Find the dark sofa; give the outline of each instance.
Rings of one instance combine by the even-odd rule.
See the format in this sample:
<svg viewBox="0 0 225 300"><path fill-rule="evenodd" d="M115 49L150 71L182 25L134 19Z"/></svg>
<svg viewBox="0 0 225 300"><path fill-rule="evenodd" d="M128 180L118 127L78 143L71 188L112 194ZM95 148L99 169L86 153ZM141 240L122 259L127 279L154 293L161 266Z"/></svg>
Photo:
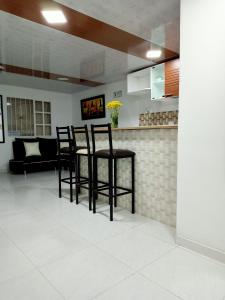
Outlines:
<svg viewBox="0 0 225 300"><path fill-rule="evenodd" d="M30 172L49 170L56 169L57 165L57 143L56 139L38 138L16 138L12 144L13 148L13 152L14 158L9 161L9 168L11 172L18 174ZM39 142L39 149L42 156L30 156L26 157L24 142Z"/></svg>

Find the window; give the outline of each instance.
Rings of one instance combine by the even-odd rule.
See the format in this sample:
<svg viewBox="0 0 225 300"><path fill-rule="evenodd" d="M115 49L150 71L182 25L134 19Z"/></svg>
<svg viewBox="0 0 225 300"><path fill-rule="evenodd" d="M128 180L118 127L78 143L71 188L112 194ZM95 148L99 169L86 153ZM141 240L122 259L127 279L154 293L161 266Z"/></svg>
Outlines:
<svg viewBox="0 0 225 300"><path fill-rule="evenodd" d="M8 127L8 136L46 136L51 135L51 103L42 101L36 101L29 99L24 99L7 97L7 102Z"/></svg>
<svg viewBox="0 0 225 300"><path fill-rule="evenodd" d="M49 102L35 101L35 107L36 125L36 135L43 136L43 135L46 136L51 135L51 103Z"/></svg>

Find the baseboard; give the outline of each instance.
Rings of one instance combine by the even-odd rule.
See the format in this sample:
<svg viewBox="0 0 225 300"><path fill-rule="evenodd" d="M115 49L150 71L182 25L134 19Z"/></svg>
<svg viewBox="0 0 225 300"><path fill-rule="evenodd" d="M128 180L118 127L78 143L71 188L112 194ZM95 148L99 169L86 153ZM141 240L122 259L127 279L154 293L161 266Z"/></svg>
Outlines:
<svg viewBox="0 0 225 300"><path fill-rule="evenodd" d="M187 239L182 237L177 236L176 239L176 243L179 245L194 251L211 258L219 261L223 263L225 263L225 253L220 251L206 246L196 242L192 240Z"/></svg>

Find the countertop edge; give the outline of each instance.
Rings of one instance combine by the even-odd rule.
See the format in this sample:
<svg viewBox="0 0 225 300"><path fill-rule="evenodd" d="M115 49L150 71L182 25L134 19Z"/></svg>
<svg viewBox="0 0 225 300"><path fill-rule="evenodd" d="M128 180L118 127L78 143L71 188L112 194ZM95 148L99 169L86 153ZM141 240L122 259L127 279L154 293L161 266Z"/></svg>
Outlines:
<svg viewBox="0 0 225 300"><path fill-rule="evenodd" d="M154 126L147 126L131 127L126 127L122 128L124 127L118 128L112 128L112 131L124 131L129 130L127 131L132 130L143 130L160 129L178 129L178 125L156 125Z"/></svg>

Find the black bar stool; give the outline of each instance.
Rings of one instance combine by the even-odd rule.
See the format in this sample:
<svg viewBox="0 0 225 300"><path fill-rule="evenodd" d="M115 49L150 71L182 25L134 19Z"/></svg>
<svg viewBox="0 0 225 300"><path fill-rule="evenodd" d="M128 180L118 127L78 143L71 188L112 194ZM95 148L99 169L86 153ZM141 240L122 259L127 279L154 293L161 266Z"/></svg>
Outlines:
<svg viewBox="0 0 225 300"><path fill-rule="evenodd" d="M92 210L92 154L91 154L89 137L88 128L86 124L85 126L81 127L77 127L71 126L71 128L73 139L73 143L76 150L76 156L75 160L76 168L76 173L75 177L76 177L75 183L76 187L76 204L79 204L79 192L81 188L86 189L88 190L89 194L89 210ZM87 158L88 168L88 177L81 176L80 173L80 157L83 156ZM78 146L77 144L78 140L83 140L81 141L85 144L82 146Z"/></svg>
<svg viewBox="0 0 225 300"><path fill-rule="evenodd" d="M70 202L73 202L73 184L75 184L75 176L73 176L73 170L74 172L76 166L75 163L75 153L74 148L73 141L71 138L70 129L69 125L65 127L56 127L57 136L58 156L58 170L59 192L59 198L63 197L62 196L62 182L67 183L70 185ZM69 169L69 177L63 178L62 177L62 167L66 165Z"/></svg>
<svg viewBox="0 0 225 300"><path fill-rule="evenodd" d="M117 197L128 194L132 194L132 207L131 211L133 215L135 212L135 152L129 150L123 149L113 149L112 136L111 124L104 124L100 125L91 125L92 138L93 148L93 213L96 213L96 201L98 194L103 195L109 197L110 213L110 221L113 221L113 207L117 205ZM131 188L127 188L123 187L117 185L117 160L125 158L131 158ZM98 180L98 159L108 159L108 182ZM97 134L104 134L108 135L109 148L96 151L96 140L95 138ZM105 193L106 189L109 193ZM119 189L122 192L118 192Z"/></svg>

